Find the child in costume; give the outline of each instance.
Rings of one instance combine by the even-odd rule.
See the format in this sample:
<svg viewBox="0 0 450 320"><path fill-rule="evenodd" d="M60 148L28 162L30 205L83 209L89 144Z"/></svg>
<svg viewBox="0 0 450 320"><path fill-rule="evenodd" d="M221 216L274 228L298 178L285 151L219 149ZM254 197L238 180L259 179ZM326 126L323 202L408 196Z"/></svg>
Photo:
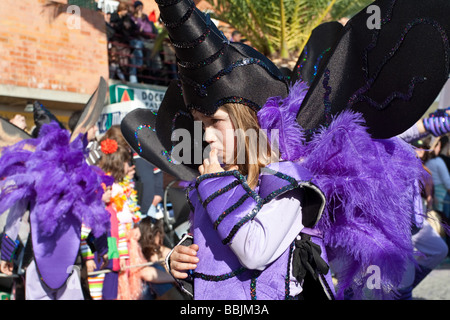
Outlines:
<svg viewBox="0 0 450 320"><path fill-rule="evenodd" d="M173 275L184 287L192 289L194 299L251 299L376 298L390 298L400 283L408 263L414 259L411 238L412 217L421 193L417 183L426 173L411 147L395 136L412 126L432 103L449 75L448 42L449 23L445 16L450 10L449 4L438 0L423 7L419 1L376 1L382 12L382 30L367 30L365 9L356 15L337 36L313 79L301 79L290 86L286 83L280 71L264 56L243 44L228 42L209 19L197 9L192 1L157 0L162 18L177 53L180 81L169 86L157 116L145 110L134 110L122 121L122 132L135 151L163 170L191 183L187 191L192 210L191 231L194 243L190 247L176 246L167 261ZM405 36L413 27L431 24L439 31L434 39L436 52L442 59L430 61L423 52L392 61L393 57L402 56L415 41L429 39L425 28L418 28L413 40ZM249 142L234 135L235 130L267 131L267 139L262 134ZM379 268L377 284L369 287L371 267ZM211 147L202 165L203 146L203 142ZM331 280L330 266L338 281L337 293ZM189 132L192 144L186 143L186 136L177 144L183 132ZM420 61L410 75L412 58ZM202 123L203 131L195 124L196 120ZM385 32L399 40L395 43ZM254 146L265 147L264 152Z"/></svg>
<svg viewBox="0 0 450 320"><path fill-rule="evenodd" d="M163 244L164 236L164 228L163 221L161 220L154 221L151 217L146 217L138 224L138 234L140 235L138 239L139 246L141 253L145 260L154 263L153 268L165 273L167 272L164 266L165 258L171 250L171 249ZM149 300L180 300L185 299L176 285L173 281L168 281L164 283L158 283L146 281L142 285L142 290L143 288L141 299Z"/></svg>
<svg viewBox="0 0 450 320"><path fill-rule="evenodd" d="M146 300L153 299L153 292L150 292L150 288L155 289L156 299L172 300L177 299L182 299L182 296L174 282L173 277L167 272L163 266L164 260L162 254L166 255L170 249L162 246L162 239L158 236L163 236L162 225L157 226L151 222L153 220L149 217L145 217L131 230L129 246L130 264L135 267L130 268L128 277L129 287L129 299L134 300ZM154 262L150 266L149 262Z"/></svg>
<svg viewBox="0 0 450 320"><path fill-rule="evenodd" d="M115 140L109 138L109 135L105 134L100 141L102 155L97 165L115 180L111 188L111 196L110 201L107 205L107 209L111 216L111 228L108 233L108 255L111 261L108 267L114 272L88 277L88 281L90 285L91 296L96 300L102 299L109 300L118 298L120 276L119 271L124 269L127 264L128 257L128 234L134 222L133 219L139 219L138 215L134 216L135 213L139 214L139 207L136 206L136 200L133 193L134 189L131 183L133 177L127 177L130 170L129 163L131 159L131 155L126 145L120 144ZM92 260L86 262L91 265L93 256L87 243L84 243L82 250L86 260ZM85 237L89 234L89 229L87 225L84 231ZM96 267L100 268L98 262Z"/></svg>

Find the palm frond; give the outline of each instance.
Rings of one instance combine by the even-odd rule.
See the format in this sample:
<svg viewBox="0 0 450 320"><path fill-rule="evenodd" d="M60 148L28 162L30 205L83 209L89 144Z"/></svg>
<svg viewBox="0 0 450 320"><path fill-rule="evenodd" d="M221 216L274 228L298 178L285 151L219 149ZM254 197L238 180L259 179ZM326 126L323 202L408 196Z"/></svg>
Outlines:
<svg viewBox="0 0 450 320"><path fill-rule="evenodd" d="M374 0L252 0L207 0L215 9L216 18L229 24L243 34L257 50L269 56L278 55L285 58L294 52L300 52L306 43L313 29L321 23L350 16L354 14Z"/></svg>

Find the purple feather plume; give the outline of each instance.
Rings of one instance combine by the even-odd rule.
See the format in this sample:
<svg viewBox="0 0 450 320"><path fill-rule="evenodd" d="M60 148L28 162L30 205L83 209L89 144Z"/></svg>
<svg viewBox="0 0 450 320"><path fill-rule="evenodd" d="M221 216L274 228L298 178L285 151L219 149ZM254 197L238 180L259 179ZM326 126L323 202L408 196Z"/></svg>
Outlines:
<svg viewBox="0 0 450 320"><path fill-rule="evenodd" d="M304 130L297 124L296 116L308 89L304 83L298 81L291 89L289 96L284 99L277 97L269 99L258 115L261 127L268 130L278 129L280 154L283 160L300 161L314 176L313 182L322 190L326 198L326 205L323 215L316 228L322 232L330 264L338 280L338 298L343 299L345 293L351 292L353 299L367 298L367 281L372 274L371 270L379 270L380 287L370 290L371 298L389 299L393 297L409 262L415 262L411 234L411 229L414 219L414 215L421 214L414 205L414 199L420 199L419 183L427 174L411 145L398 138L379 140L371 139L361 115L348 110L336 116L328 127L320 128L308 143L305 142Z"/></svg>
<svg viewBox="0 0 450 320"><path fill-rule="evenodd" d="M101 199L103 192L102 185L104 173L97 168L89 166L85 161L84 150L86 146L83 142L81 136L70 143L70 135L68 131L60 128L57 123L53 122L42 126L40 133L38 138L25 140L4 149L0 161L0 177L5 178L0 183L0 214L20 200L29 202L31 211L37 218L40 232L45 236L51 237L60 228L66 228L64 224L68 215L74 216L77 220L90 226L95 236L100 236L109 228L110 218Z"/></svg>
<svg viewBox="0 0 450 320"><path fill-rule="evenodd" d="M324 240L331 265L335 271L338 279L338 297L343 298L345 290L351 288L355 299L363 298L364 286L371 273L365 274L371 268L379 269L380 290L371 290L374 297L383 298L391 298L402 278L408 262L414 262L411 228L415 212L414 196L420 197L418 182L427 174L411 146L399 138L380 140L372 139L366 130L362 116L346 110L334 119L328 129L324 128L304 147L306 156L303 160L302 164L313 173L315 182L325 194L327 203L323 216L316 227L324 233Z"/></svg>

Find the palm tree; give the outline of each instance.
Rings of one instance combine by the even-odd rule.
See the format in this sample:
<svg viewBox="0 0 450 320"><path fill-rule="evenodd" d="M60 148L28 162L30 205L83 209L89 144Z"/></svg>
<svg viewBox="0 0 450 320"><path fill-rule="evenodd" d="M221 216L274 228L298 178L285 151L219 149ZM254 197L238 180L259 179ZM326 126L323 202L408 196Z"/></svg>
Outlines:
<svg viewBox="0 0 450 320"><path fill-rule="evenodd" d="M302 50L312 31L315 27L324 22L350 17L374 0L207 0L215 9L211 16L228 24L240 31L245 38L259 51L271 58L297 59L298 53Z"/></svg>

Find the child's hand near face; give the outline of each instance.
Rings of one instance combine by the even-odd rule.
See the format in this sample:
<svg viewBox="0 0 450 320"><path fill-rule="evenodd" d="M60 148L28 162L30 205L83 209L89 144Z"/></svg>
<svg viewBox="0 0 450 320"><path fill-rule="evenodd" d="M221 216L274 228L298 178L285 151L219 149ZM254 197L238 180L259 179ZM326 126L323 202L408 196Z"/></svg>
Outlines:
<svg viewBox="0 0 450 320"><path fill-rule="evenodd" d="M199 171L201 175L211 173L213 173L225 171L222 167L219 161L218 157L218 153L217 149L212 149L209 154L209 158L204 160L203 165L199 166ZM234 165L227 170L229 171L233 170L237 170L238 166Z"/></svg>

